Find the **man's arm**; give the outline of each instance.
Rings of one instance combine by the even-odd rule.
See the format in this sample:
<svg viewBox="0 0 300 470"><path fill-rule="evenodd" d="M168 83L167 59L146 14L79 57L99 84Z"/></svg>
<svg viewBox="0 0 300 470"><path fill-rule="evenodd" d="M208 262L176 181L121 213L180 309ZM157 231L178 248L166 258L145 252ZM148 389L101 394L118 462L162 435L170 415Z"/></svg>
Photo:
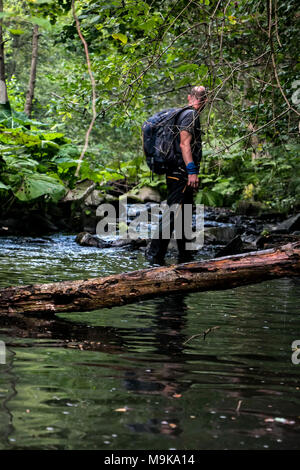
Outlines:
<svg viewBox="0 0 300 470"><path fill-rule="evenodd" d="M186 166L190 163L193 163L193 160L191 148L192 135L187 131L184 130L180 132L180 146L184 162ZM190 186L196 189L198 189L199 183L199 179L197 174L194 174L190 175L189 173L188 178L188 186Z"/></svg>

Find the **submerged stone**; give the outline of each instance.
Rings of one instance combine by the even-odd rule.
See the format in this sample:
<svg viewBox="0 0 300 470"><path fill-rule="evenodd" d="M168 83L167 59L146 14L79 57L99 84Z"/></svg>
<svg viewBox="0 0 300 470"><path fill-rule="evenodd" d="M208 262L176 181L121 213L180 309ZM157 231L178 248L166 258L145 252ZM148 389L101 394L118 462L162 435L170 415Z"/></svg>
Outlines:
<svg viewBox="0 0 300 470"><path fill-rule="evenodd" d="M104 249L105 248L118 248L127 247L131 249L138 249L147 245L147 240L142 238L133 239L127 238L121 238L110 240L104 240L100 238L97 234L92 234L85 232L81 232L76 236L75 240L79 245L84 246L88 246L100 248Z"/></svg>

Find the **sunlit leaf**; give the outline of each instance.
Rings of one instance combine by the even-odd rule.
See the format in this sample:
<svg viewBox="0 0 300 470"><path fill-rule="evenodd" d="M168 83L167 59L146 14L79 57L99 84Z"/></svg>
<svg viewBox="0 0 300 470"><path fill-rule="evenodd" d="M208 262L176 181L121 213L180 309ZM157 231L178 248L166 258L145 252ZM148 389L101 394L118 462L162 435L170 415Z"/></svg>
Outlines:
<svg viewBox="0 0 300 470"><path fill-rule="evenodd" d="M123 44L127 44L128 40L127 36L121 33L116 33L112 35L113 38L118 40L122 42Z"/></svg>
<svg viewBox="0 0 300 470"><path fill-rule="evenodd" d="M18 29L10 29L9 32L14 35L21 35L25 33L25 31Z"/></svg>

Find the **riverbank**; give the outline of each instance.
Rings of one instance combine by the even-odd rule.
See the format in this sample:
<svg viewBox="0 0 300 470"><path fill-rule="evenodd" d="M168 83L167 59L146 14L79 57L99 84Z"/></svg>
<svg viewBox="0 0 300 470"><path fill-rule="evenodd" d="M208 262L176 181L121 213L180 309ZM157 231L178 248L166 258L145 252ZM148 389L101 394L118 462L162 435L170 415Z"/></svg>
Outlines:
<svg viewBox="0 0 300 470"><path fill-rule="evenodd" d="M116 236L111 238L107 237L101 239L97 234L97 225L105 216L105 204L109 204L115 211L117 227L119 222L120 199L125 204L126 216L125 220L128 225L143 213L147 219L149 212L163 203L160 193L152 188L145 187L133 192L130 187L117 183L107 192L95 189L95 183L85 179L75 190L69 192L62 200L55 204L24 204L15 205L12 211L8 215L0 217L0 236L46 237L56 233L67 233L77 235L76 240L81 246L96 246L100 248L116 248L120 247L144 250L149 240L141 235L141 240L123 240ZM204 244L197 249L214 248L214 253L220 256L246 252L258 249L272 248L282 244L298 241L300 237L300 213L289 214L277 213L267 211L259 204L249 201L242 201L234 210L227 208L210 207L204 206ZM176 244L171 242L170 249L176 249ZM196 222L194 214L194 227Z"/></svg>

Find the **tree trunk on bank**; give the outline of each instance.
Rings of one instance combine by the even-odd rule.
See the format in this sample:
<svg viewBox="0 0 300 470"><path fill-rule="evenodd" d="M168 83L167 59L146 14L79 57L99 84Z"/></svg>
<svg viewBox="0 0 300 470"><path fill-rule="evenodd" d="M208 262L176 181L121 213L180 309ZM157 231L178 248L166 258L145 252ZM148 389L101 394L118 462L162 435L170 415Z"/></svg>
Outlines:
<svg viewBox="0 0 300 470"><path fill-rule="evenodd" d="M8 99L6 83L5 66L4 49L3 28L2 29L3 21L1 17L0 19L0 110L3 109L10 109ZM0 0L0 14L3 13L3 0Z"/></svg>
<svg viewBox="0 0 300 470"><path fill-rule="evenodd" d="M84 311L116 306L159 295L184 292L215 290L225 289L281 277L300 274L300 241L275 249L188 263L166 267L160 267L147 269L100 278L85 280L12 287L0 289L0 315L13 315L17 313L31 314Z"/></svg>
<svg viewBox="0 0 300 470"><path fill-rule="evenodd" d="M24 112L26 113L28 117L31 117L32 109L34 94L36 79L37 62L38 56L38 45L39 33L39 29L38 25L34 25L33 33L32 46L32 57L30 75L27 93L26 95L26 99Z"/></svg>

